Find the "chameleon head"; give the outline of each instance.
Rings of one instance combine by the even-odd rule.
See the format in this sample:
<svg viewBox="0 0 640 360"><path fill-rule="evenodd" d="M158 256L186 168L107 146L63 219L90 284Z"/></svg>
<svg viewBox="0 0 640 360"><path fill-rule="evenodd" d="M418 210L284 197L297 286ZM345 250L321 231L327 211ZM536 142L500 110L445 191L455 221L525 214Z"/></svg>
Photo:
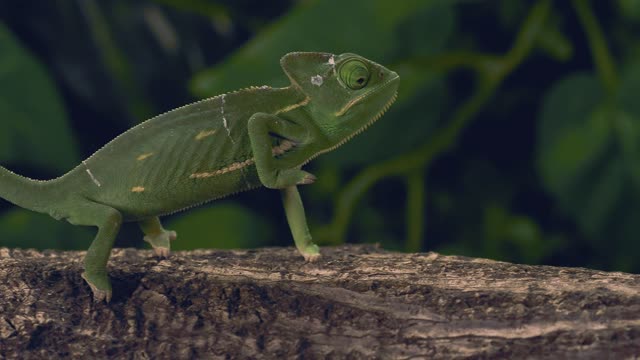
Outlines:
<svg viewBox="0 0 640 360"><path fill-rule="evenodd" d="M374 62L360 56L349 53L338 55L310 52L297 52L285 55L281 61L282 67L292 83L305 93L310 100L308 106L320 130L324 133L331 148L335 148L363 130L381 116L395 100L399 83L398 74Z"/></svg>

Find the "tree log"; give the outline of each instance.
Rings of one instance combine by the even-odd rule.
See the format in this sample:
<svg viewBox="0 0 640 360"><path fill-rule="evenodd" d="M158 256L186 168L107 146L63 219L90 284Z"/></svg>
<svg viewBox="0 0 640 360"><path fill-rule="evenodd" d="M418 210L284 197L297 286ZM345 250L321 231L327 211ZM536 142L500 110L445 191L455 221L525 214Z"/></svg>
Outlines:
<svg viewBox="0 0 640 360"><path fill-rule="evenodd" d="M640 353L640 275L575 268L524 265L432 253L408 254L384 251L373 246L347 246L323 249L323 257L316 263L306 263L293 248L229 251L206 250L174 253L166 260L157 260L149 250L114 249L109 268L115 294L110 304L93 302L89 288L81 278L83 252L68 252L0 249L0 358L129 358L133 359L220 358L275 358L386 359L475 357L480 358L637 358Z"/></svg>

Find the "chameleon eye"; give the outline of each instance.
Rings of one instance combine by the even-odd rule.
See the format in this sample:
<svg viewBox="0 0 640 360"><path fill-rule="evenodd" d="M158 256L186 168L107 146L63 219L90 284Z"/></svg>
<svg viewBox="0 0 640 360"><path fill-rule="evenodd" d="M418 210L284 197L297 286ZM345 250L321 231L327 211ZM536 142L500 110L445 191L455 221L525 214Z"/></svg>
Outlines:
<svg viewBox="0 0 640 360"><path fill-rule="evenodd" d="M340 79L350 88L354 90L362 89L368 83L370 75L369 70L365 63L359 60L354 59L347 61L340 67L339 72Z"/></svg>

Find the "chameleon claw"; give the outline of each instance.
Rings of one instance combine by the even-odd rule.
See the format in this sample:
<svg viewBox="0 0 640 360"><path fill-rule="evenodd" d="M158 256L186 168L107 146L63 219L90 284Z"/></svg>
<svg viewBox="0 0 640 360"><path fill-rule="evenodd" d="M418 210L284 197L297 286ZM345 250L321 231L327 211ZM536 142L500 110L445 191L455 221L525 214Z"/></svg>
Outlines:
<svg viewBox="0 0 640 360"><path fill-rule="evenodd" d="M170 253L170 249L168 248L161 247L157 247L155 248L154 249L154 253L160 258L168 258Z"/></svg>
<svg viewBox="0 0 640 360"><path fill-rule="evenodd" d="M97 295L94 291L94 301L98 302L98 303L103 301L103 299L106 303L110 303L110 302L112 298L112 291L102 291L98 290Z"/></svg>
<svg viewBox="0 0 640 360"><path fill-rule="evenodd" d="M107 304L111 301L112 297L112 290L110 289L104 290L100 289L88 279L87 273L82 273L81 276L89 286L93 294L93 299L95 303L99 303L104 300Z"/></svg>
<svg viewBox="0 0 640 360"><path fill-rule="evenodd" d="M176 240L177 236L176 231L171 231L163 230L162 232L156 235L147 235L144 237L144 241L148 242L152 247L154 249L154 253L160 258L168 258L170 253L170 241Z"/></svg>
<svg viewBox="0 0 640 360"><path fill-rule="evenodd" d="M321 256L320 252L315 254L303 254L303 256L306 262L311 263L313 263L319 260Z"/></svg>
<svg viewBox="0 0 640 360"><path fill-rule="evenodd" d="M307 245L304 249L300 251L301 255L304 257L305 261L311 263L315 262L321 257L320 250L318 246L312 243Z"/></svg>

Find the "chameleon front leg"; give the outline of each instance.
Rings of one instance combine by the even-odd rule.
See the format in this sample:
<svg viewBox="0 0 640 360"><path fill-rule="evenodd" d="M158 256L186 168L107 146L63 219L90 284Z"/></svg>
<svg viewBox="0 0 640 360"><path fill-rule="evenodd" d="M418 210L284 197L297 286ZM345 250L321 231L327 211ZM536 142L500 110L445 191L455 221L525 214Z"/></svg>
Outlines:
<svg viewBox="0 0 640 360"><path fill-rule="evenodd" d="M274 189L283 189L290 186L313 183L316 179L315 176L298 168L287 168L280 165L282 161L275 158L272 153L272 144L273 138L272 133L290 139L299 139L303 137L305 129L300 126L280 118L274 115L262 113L256 113L249 119L248 126L248 131L254 156L255 164L260 180L264 186Z"/></svg>
<svg viewBox="0 0 640 360"><path fill-rule="evenodd" d="M139 222L139 226L145 234L144 241L148 242L152 247L157 256L165 258L169 256L170 248L170 241L175 240L177 236L176 231L169 231L163 228L158 217L151 217L153 218L146 219Z"/></svg>
<svg viewBox="0 0 640 360"><path fill-rule="evenodd" d="M298 191L296 186L290 186L281 190L282 197L287 219L297 248L299 251L307 261L312 262L316 260L320 257L319 247L313 243L307 224L304 208Z"/></svg>
<svg viewBox="0 0 640 360"><path fill-rule="evenodd" d="M263 185L269 188L281 189L282 198L288 222L297 248L307 261L315 261L320 255L318 246L313 243L307 225L304 208L296 185L309 184L315 181L315 176L296 167L287 167L282 159L275 158L272 152L272 139L273 133L288 139L301 139L305 138L306 131L302 126L295 124L271 114L257 113L250 118L248 125L248 130L258 175ZM303 144L296 144L298 152Z"/></svg>

